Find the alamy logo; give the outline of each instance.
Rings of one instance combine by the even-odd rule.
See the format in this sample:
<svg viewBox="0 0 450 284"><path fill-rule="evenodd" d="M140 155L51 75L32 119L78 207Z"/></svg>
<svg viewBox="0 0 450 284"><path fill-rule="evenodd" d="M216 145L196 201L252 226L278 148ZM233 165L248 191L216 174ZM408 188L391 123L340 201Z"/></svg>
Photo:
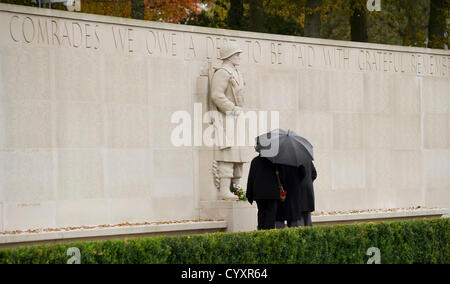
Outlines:
<svg viewBox="0 0 450 284"><path fill-rule="evenodd" d="M381 252L379 248L375 247L372 247L367 250L366 255L371 257L367 260L367 264L381 264Z"/></svg>
<svg viewBox="0 0 450 284"><path fill-rule="evenodd" d="M171 116L171 123L176 124L171 133L171 143L176 147L199 147L203 146L210 147L218 147L221 149L232 147L255 147L256 137L275 129L279 129L279 117L280 115L278 111L231 111L224 113L217 111L209 111L203 114L203 105L200 103L194 103L193 117L189 112L180 110L175 112ZM274 156L278 155L279 145L268 139L261 139L260 143L266 155ZM270 129L268 129L268 123L270 119Z"/></svg>
<svg viewBox="0 0 450 284"><path fill-rule="evenodd" d="M371 12L377 11L377 12L381 11L381 0L368 0L367 3L367 9Z"/></svg>
<svg viewBox="0 0 450 284"><path fill-rule="evenodd" d="M67 249L66 255L70 257L67 262L67 264L81 264L81 254L80 250L76 247L71 247Z"/></svg>

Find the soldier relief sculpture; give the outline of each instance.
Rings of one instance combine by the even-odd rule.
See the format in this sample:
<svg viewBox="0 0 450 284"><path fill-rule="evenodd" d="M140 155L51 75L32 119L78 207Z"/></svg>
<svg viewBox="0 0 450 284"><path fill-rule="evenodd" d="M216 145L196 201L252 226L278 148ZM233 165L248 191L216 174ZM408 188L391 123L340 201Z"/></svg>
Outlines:
<svg viewBox="0 0 450 284"><path fill-rule="evenodd" d="M213 169L213 173L215 180L215 184L219 191L218 199L225 200L237 200L237 197L229 190L232 183L239 185L242 176L244 163L249 162L246 157L244 148L236 143L237 136L245 130L234 127L239 116L243 114L244 100L244 90L245 84L242 75L238 69L240 62L240 55L242 51L236 42L228 41L220 48L220 58L223 62L221 67L210 70L210 110L216 113L211 121L214 126L216 144L215 142ZM234 123L230 128L230 122Z"/></svg>

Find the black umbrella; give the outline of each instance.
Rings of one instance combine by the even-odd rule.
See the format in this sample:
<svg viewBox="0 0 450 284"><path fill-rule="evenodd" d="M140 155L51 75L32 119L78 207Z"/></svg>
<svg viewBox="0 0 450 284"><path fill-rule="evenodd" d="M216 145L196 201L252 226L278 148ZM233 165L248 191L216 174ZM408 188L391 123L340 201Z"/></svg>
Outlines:
<svg viewBox="0 0 450 284"><path fill-rule="evenodd" d="M297 167L303 164L314 160L313 153L313 146L308 140L291 131L286 131L281 129L277 129L257 137L257 144L256 149L262 156L267 158L272 162L277 164L288 165Z"/></svg>

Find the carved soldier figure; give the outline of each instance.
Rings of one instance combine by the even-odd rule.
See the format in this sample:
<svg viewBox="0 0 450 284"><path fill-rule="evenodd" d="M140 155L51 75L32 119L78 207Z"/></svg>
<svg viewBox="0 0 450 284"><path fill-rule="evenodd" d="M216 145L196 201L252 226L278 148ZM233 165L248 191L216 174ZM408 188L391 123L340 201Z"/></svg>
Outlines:
<svg viewBox="0 0 450 284"><path fill-rule="evenodd" d="M214 152L214 158L217 168L215 173L217 182L216 185L219 189L219 199L228 200L236 200L237 198L230 190L231 183L239 184L243 169L243 164L247 161L242 147L237 146L236 140L236 126L230 135L227 131L227 121L232 121L236 122L238 116L243 113L244 95L244 87L245 83L241 74L237 68L240 62L240 55L242 52L237 43L228 40L220 49L220 58L223 62L220 68L215 69L211 82L211 88L210 92L213 110L217 110L218 115L214 122L217 147Z"/></svg>

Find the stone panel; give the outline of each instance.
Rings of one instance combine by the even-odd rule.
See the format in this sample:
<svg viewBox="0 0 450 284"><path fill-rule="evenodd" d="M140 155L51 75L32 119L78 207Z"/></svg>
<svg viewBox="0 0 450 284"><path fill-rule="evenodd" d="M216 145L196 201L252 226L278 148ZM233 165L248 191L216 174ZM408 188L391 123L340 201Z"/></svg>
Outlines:
<svg viewBox="0 0 450 284"><path fill-rule="evenodd" d="M148 103L148 66L148 62L145 57L135 56L136 55L124 56L119 56L112 54L106 54L110 55L105 58L104 72L105 88L105 102L109 103L132 104L139 104L144 105ZM115 72L111 72L111 70L118 70Z"/></svg>
<svg viewBox="0 0 450 284"><path fill-rule="evenodd" d="M108 211L108 205L106 199L82 199L78 200L61 200L57 202L56 215L56 227L68 227L91 226L110 224L109 220Z"/></svg>
<svg viewBox="0 0 450 284"><path fill-rule="evenodd" d="M428 207L439 207L450 208L450 199L443 197L448 196L450 189L450 181L448 178L448 174L450 171L450 163L447 162L450 160L450 151L446 150L426 150L424 153L424 169L426 193L425 198L425 205Z"/></svg>
<svg viewBox="0 0 450 284"><path fill-rule="evenodd" d="M450 114L425 114L424 121L424 143L425 149L450 149Z"/></svg>
<svg viewBox="0 0 450 284"><path fill-rule="evenodd" d="M392 119L394 119L393 126L394 124L393 147L394 150L419 150L421 147L421 119L419 115L397 115Z"/></svg>
<svg viewBox="0 0 450 284"><path fill-rule="evenodd" d="M215 186L214 182L214 178L212 170L213 162L213 150L209 149L201 149L193 153L198 154L198 173L208 173L206 174L199 174L199 180L198 182L200 191L199 192L200 196L199 197L201 201L206 201L217 200L218 194L218 190ZM246 188L246 184L244 184Z"/></svg>
<svg viewBox="0 0 450 284"><path fill-rule="evenodd" d="M190 166L193 162L193 154L192 150L165 150L161 149L159 150L153 150L153 164L158 166L153 167L152 182L152 192L151 196L154 198L180 198L185 197L191 199L194 193L193 184L194 183L193 176L193 168Z"/></svg>
<svg viewBox="0 0 450 284"><path fill-rule="evenodd" d="M12 202L4 203L4 231L25 230L32 229L51 228L55 228L55 217L56 203L53 201L47 201L45 202L21 203L16 203Z"/></svg>
<svg viewBox="0 0 450 284"><path fill-rule="evenodd" d="M394 128L392 116L386 115L372 114L368 114L363 117L363 134L364 148L369 150L376 149L385 149L383 150L391 149L393 145Z"/></svg>
<svg viewBox="0 0 450 284"><path fill-rule="evenodd" d="M368 188L373 189L392 189L394 184L394 178L395 180L393 165L393 155L392 151L378 150L380 151L366 151L366 184Z"/></svg>
<svg viewBox="0 0 450 284"><path fill-rule="evenodd" d="M149 126L148 130L149 136L149 142L152 147L159 148L172 148L176 147L172 140L172 134L177 127L181 125L185 122L190 124L188 130L191 130L191 133L186 133L182 135L191 135L190 144L194 145L194 137L193 122L194 118L193 107L186 108L168 107L160 107L152 106L149 116ZM177 123L172 123L172 116L177 119L176 113L179 112L189 115L187 120L177 121L173 120ZM205 130L208 125L205 124L203 126ZM177 117L183 117L183 119L187 116L182 115ZM200 116L199 119L203 119Z"/></svg>
<svg viewBox="0 0 450 284"><path fill-rule="evenodd" d="M0 149L7 149L14 148L18 149L29 148L48 148L52 147L51 124L51 104L48 102L32 102L20 101L22 102L4 103L0 106Z"/></svg>
<svg viewBox="0 0 450 284"><path fill-rule="evenodd" d="M363 116L360 114L340 114L333 114L333 142L335 150L362 149L363 145Z"/></svg>
<svg viewBox="0 0 450 284"><path fill-rule="evenodd" d="M330 80L331 81L330 100L330 106L331 110L336 112L355 113L362 113L364 106L364 79L363 75L359 73L343 72L334 72Z"/></svg>
<svg viewBox="0 0 450 284"><path fill-rule="evenodd" d="M106 120L105 124L106 128L106 144L108 148L144 148L149 147L149 108L145 106L126 104L108 104L106 107Z"/></svg>
<svg viewBox="0 0 450 284"><path fill-rule="evenodd" d="M270 69L261 73L261 82L260 80L261 87L260 108L266 110L297 110L296 106L298 105L297 96L297 73L295 70L287 69L280 69L270 70Z"/></svg>
<svg viewBox="0 0 450 284"><path fill-rule="evenodd" d="M148 84L149 88L148 92L149 96L149 101L152 106L161 107L176 107L182 109L190 107L191 101L190 95L192 93L188 74L189 74L189 65L185 62L174 60L166 60L159 58L151 58L149 62ZM190 74L194 76L198 76L201 74Z"/></svg>
<svg viewBox="0 0 450 284"><path fill-rule="evenodd" d="M103 111L100 104L78 103L58 103L56 106L56 136L57 146L60 148L91 148L102 147L104 144L104 138L103 131L104 127L103 120Z"/></svg>
<svg viewBox="0 0 450 284"><path fill-rule="evenodd" d="M100 102L103 94L102 87L105 84L102 81L103 56L99 56L94 53L87 53L79 50L75 51L61 49L55 51L53 72L58 72L53 75L58 80L55 80L55 98L59 101L72 101L95 102ZM116 84L115 80L108 80L108 84L105 86L110 86L112 84ZM106 62L112 61L110 57Z"/></svg>
<svg viewBox="0 0 450 284"><path fill-rule="evenodd" d="M336 151L333 153L332 168L332 172L333 176L332 181L332 190L363 190L366 186L366 176L365 153L362 151L358 151Z"/></svg>
<svg viewBox="0 0 450 284"><path fill-rule="evenodd" d="M30 49L0 46L0 72L1 77L0 82L0 101L5 100L9 101L24 100L49 100L51 97L51 69L52 71L50 51L47 48L37 47Z"/></svg>
<svg viewBox="0 0 450 284"><path fill-rule="evenodd" d="M1 190L0 199L9 202L20 202L25 203L45 201L54 199L54 173L53 152L50 150L42 150L38 151L8 151L0 152L0 188Z"/></svg>
<svg viewBox="0 0 450 284"><path fill-rule="evenodd" d="M423 163L424 163L423 154L419 151L393 151L393 159L392 164L393 172L395 177L393 181L393 185L397 188L401 190L418 190L423 188L423 172L424 168Z"/></svg>
<svg viewBox="0 0 450 284"><path fill-rule="evenodd" d="M332 189L333 172L332 171L332 155L333 157L332 151L316 151L313 164L314 163L317 173L317 178L314 182L315 189L323 191L328 190L328 191Z"/></svg>
<svg viewBox="0 0 450 284"><path fill-rule="evenodd" d="M421 110L420 85L420 79L415 76L399 75L389 75L395 83L392 88L392 92L394 96L394 113L401 115L407 115L420 114Z"/></svg>
<svg viewBox="0 0 450 284"><path fill-rule="evenodd" d="M342 190L336 191L336 190L320 192L316 198L316 212L331 212L338 211L359 210L363 210L371 208L369 204L370 201L366 190L356 189L351 189L347 190ZM340 202L336 202L337 199Z"/></svg>
<svg viewBox="0 0 450 284"><path fill-rule="evenodd" d="M422 78L422 89L424 104L424 109L426 113L450 113L450 84L448 79L434 78Z"/></svg>
<svg viewBox="0 0 450 284"><path fill-rule="evenodd" d="M299 109L301 110L320 111L325 112L330 110L331 78L333 73L329 72L324 72L316 70L301 70L298 72L299 76L298 83L299 81Z"/></svg>
<svg viewBox="0 0 450 284"><path fill-rule="evenodd" d="M394 186L395 175L393 170L393 155L392 151L384 150L378 150L374 151L366 151L366 168L367 202L370 208L395 208L396 196L396 189Z"/></svg>
<svg viewBox="0 0 450 284"><path fill-rule="evenodd" d="M134 223L153 222L155 214L157 216L153 211L152 203L151 199L147 198L116 198L108 200L108 214L110 218L109 221L110 224L121 224L126 222L130 223Z"/></svg>
<svg viewBox="0 0 450 284"><path fill-rule="evenodd" d="M376 74L364 74L364 113L383 114L392 114L394 105L394 94L392 90L394 86L394 81L391 76L388 75L375 73Z"/></svg>
<svg viewBox="0 0 450 284"><path fill-rule="evenodd" d="M304 110L306 111L301 111L298 115L298 120L297 124L298 134L308 139L315 148L321 150L329 150L333 149L333 136L334 132L333 125L333 114L326 112L314 112Z"/></svg>
<svg viewBox="0 0 450 284"><path fill-rule="evenodd" d="M121 198L126 199L149 198L151 190L152 170L152 152L148 149L137 150L131 149L119 149L117 150L106 150L103 152L104 178L105 196L108 198Z"/></svg>
<svg viewBox="0 0 450 284"><path fill-rule="evenodd" d="M246 65L241 67L241 72L243 75L246 84L245 95L244 102L245 100L245 106L247 109L254 110L260 109L261 98L260 94L262 93L263 87L258 83L262 81L261 76L260 67L251 65Z"/></svg>
<svg viewBox="0 0 450 284"><path fill-rule="evenodd" d="M4 230L3 227L4 220L3 215L3 204L4 203L0 202L0 232L2 232Z"/></svg>
<svg viewBox="0 0 450 284"><path fill-rule="evenodd" d="M152 210L156 213L153 220L155 222L174 220L194 220L199 219L199 209L195 209L195 202L193 197L154 197L151 201Z"/></svg>
<svg viewBox="0 0 450 284"><path fill-rule="evenodd" d="M279 114L279 126L278 128L295 131L300 128L298 126L298 121L297 116L298 118L298 113L295 111L280 111ZM270 118L271 113L268 113L268 127L266 128L271 128L272 126ZM251 141L253 142L256 140L252 137ZM251 146L254 144L252 142Z"/></svg>
<svg viewBox="0 0 450 284"><path fill-rule="evenodd" d="M95 149L93 150L74 149L70 150L57 150L57 171L58 175L57 180L57 196L58 200L76 200L85 199L104 198L104 172L103 168L102 155L100 151Z"/></svg>

